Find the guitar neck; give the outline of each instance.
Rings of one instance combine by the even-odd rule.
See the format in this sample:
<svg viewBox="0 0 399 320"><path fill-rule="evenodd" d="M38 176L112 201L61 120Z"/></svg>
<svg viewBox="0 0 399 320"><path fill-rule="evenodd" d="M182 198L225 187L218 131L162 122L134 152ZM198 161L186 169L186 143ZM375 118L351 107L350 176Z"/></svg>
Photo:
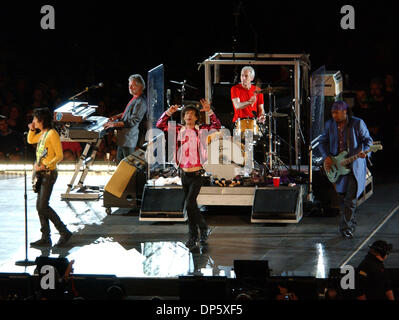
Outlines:
<svg viewBox="0 0 399 320"><path fill-rule="evenodd" d="M357 154L342 161L342 165L347 165L353 162L359 158L361 153L361 152ZM367 154L372 151L370 149L362 153Z"/></svg>

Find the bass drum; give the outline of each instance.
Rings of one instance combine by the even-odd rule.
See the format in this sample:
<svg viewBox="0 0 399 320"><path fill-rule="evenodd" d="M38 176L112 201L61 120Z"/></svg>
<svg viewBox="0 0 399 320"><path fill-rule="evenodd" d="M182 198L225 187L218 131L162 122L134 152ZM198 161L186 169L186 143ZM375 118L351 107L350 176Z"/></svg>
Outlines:
<svg viewBox="0 0 399 320"><path fill-rule="evenodd" d="M228 180L242 174L243 167L246 159L245 146L241 143L236 141L230 136L223 135L223 132L217 132L208 136L207 140L208 144L207 149L207 160L203 166L206 171L212 174L212 176L219 179L224 178Z"/></svg>

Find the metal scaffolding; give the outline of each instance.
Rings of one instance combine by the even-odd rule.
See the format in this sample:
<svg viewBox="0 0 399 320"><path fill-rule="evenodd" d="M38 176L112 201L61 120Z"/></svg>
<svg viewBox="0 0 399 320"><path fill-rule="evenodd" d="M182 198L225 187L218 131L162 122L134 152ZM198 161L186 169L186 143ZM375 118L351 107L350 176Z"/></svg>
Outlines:
<svg viewBox="0 0 399 320"><path fill-rule="evenodd" d="M202 62L199 67L204 66L205 72L205 95L206 99L210 99L212 95L212 84L218 84L220 81L220 75L223 66L235 65L246 66L244 65L253 66L268 66L272 65L279 66L294 66L294 102L295 114L297 121L295 121L294 147L295 151L295 165L299 168L301 164L301 142L300 135L302 134L300 126L301 120L302 89L301 87L302 79L308 79L308 68L301 68L304 66L303 62L309 60L309 55L303 54L265 54L243 53L215 53L215 54Z"/></svg>

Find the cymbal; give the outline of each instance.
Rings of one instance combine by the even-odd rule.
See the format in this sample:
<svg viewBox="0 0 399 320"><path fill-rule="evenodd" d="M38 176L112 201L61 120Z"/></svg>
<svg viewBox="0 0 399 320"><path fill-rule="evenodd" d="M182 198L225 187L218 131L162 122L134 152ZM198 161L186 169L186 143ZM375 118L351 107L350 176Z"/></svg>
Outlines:
<svg viewBox="0 0 399 320"><path fill-rule="evenodd" d="M183 104L186 105L192 104L195 105L199 106L201 105L199 101L193 100L183 100Z"/></svg>
<svg viewBox="0 0 399 320"><path fill-rule="evenodd" d="M289 88L285 87L267 87L269 88L259 89L261 90L256 90L255 93L280 93L289 91Z"/></svg>
<svg viewBox="0 0 399 320"><path fill-rule="evenodd" d="M173 83L187 87L193 89L199 89L197 88L187 84L185 80L183 82L173 81L175 80L170 80L171 83Z"/></svg>
<svg viewBox="0 0 399 320"><path fill-rule="evenodd" d="M273 112L272 115L272 117L278 118L281 117L288 117L288 114ZM266 116L269 116L269 114L266 114Z"/></svg>

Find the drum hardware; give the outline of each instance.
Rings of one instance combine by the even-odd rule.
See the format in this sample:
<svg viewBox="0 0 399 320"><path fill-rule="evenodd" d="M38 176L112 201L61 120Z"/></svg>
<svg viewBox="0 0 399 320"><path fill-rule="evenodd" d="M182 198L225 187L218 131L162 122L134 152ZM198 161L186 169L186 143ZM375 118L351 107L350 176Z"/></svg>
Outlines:
<svg viewBox="0 0 399 320"><path fill-rule="evenodd" d="M301 128L300 123L298 119L296 114L294 105L295 101L295 99L293 99L291 105L291 109L294 115L294 118L300 133L301 138L303 143L306 145L305 139Z"/></svg>
<svg viewBox="0 0 399 320"><path fill-rule="evenodd" d="M288 117L288 114L273 112L272 115L272 117L277 118L284 117Z"/></svg>
<svg viewBox="0 0 399 320"><path fill-rule="evenodd" d="M289 88L281 86L279 87L276 86L272 87L269 84L268 87L263 89L257 90L254 92L258 94L260 93L275 94L281 93L285 93L289 91Z"/></svg>
<svg viewBox="0 0 399 320"><path fill-rule="evenodd" d="M273 94L280 90L273 88L269 85L267 89L260 90L268 93L269 97L269 112L266 114L268 126L268 134L266 135L268 147L268 152L265 153L265 162L270 172L276 172L281 165L285 166L284 162L280 159L279 154L277 148L280 144L281 137L278 137L277 134L277 129L276 118L288 117L288 114L277 113L275 110L276 103ZM278 142L277 137L280 138Z"/></svg>
<svg viewBox="0 0 399 320"><path fill-rule="evenodd" d="M181 93L181 100L182 104L181 107L178 108L178 111L180 111L184 108L185 104L185 102L189 102L187 101L185 101L184 96L185 98L186 87L192 89L196 90L199 89L193 86L189 85L188 85L186 80L184 80L181 82L176 81L172 80L169 81L172 83L177 84L181 86L181 88L177 91ZM196 102L195 104L197 104Z"/></svg>

